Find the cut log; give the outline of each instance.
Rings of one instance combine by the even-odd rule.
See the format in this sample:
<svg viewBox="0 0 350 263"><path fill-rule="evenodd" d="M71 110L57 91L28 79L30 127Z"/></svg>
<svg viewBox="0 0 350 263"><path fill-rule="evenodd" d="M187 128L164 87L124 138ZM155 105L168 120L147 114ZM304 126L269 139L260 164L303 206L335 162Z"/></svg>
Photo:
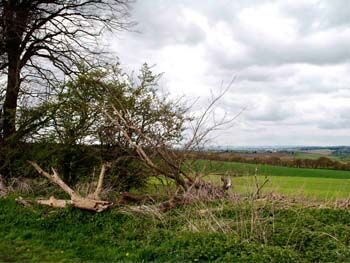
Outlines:
<svg viewBox="0 0 350 263"><path fill-rule="evenodd" d="M38 199L37 202L38 203L42 205L46 205L57 208L64 208L68 206L69 205L73 205L73 204L72 200L68 200L56 199L56 198L52 196L48 199Z"/></svg>
<svg viewBox="0 0 350 263"><path fill-rule="evenodd" d="M71 205L78 208L91 211L100 212L104 211L112 205L112 203L107 201L96 200L84 198L72 200L57 199L51 195L50 199L41 199L37 200L37 203L57 208L64 208L70 205Z"/></svg>
<svg viewBox="0 0 350 263"><path fill-rule="evenodd" d="M107 209L113 205L112 202L100 200L100 195L102 190L104 175L109 164L103 164L101 170L100 175L95 192L90 194L86 197L82 197L66 184L59 176L56 170L52 169L53 174L50 174L45 171L36 163L32 161L28 162L37 170L39 174L45 177L57 185L65 192L70 196L71 200L57 199L52 196L48 199L40 199L36 202L42 205L46 205L57 208L62 208L66 207L70 205L81 209L98 212L101 212Z"/></svg>

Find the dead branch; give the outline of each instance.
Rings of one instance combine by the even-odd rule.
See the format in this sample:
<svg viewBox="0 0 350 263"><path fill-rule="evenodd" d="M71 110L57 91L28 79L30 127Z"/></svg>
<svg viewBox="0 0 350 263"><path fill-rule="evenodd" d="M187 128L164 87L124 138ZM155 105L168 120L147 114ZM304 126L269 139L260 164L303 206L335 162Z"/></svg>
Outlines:
<svg viewBox="0 0 350 263"><path fill-rule="evenodd" d="M208 137L212 132L220 130L230 125L244 112L245 108L244 108L232 117L228 118L226 112L221 119L217 120L215 117L215 109L217 104L226 94L230 90L236 79L235 76L228 84L224 89L223 86L223 82L221 86L222 90L218 95L211 94L211 99L209 103L200 116L191 120L189 124L192 130L192 134L189 140L185 143L184 148L185 151L195 150L199 148L203 145L209 141ZM212 117L212 119L209 118ZM210 125L207 124L210 123Z"/></svg>
<svg viewBox="0 0 350 263"><path fill-rule="evenodd" d="M98 181L97 186L95 190L95 191L91 197L92 199L99 200L102 198L100 197L102 190L103 186L104 176L106 171L111 165L111 163L104 163L106 164L102 164L102 165ZM88 197L90 197L89 195Z"/></svg>
<svg viewBox="0 0 350 263"><path fill-rule="evenodd" d="M53 174L50 174L46 172L36 163L32 161L28 161L35 169L41 175L45 177L51 181L52 182L56 184L65 192L72 198L70 199L76 199L81 198L77 193L66 184L64 183L55 170L55 169L52 168Z"/></svg>
<svg viewBox="0 0 350 263"><path fill-rule="evenodd" d="M145 150L143 149L142 145L134 141L128 134L127 129L131 129L136 131L141 136L146 136L138 130L140 129L135 128L136 126L132 124L131 120L126 120L118 110L112 105L112 107L117 118L117 119L113 118L106 110L105 113L106 115L120 131L122 135L135 150L143 162L150 168L159 174L164 175L164 176L174 180L178 185L185 189L187 188L186 182L179 176L175 173L166 171L154 163L151 158L147 155ZM163 154L159 150L159 146L155 145L150 139L150 143L159 154L160 152L160 157L164 157L161 159L165 159ZM189 181L193 181L190 177L183 173L183 174ZM123 126L120 122L122 120ZM126 128L122 127L125 126Z"/></svg>
<svg viewBox="0 0 350 263"><path fill-rule="evenodd" d="M259 184L258 179L256 174L254 175L255 185L255 191L253 195L253 199L259 199L261 195L261 192L265 185L269 182L269 177L268 179L265 175L265 178L262 184ZM256 170L257 172L257 169Z"/></svg>
<svg viewBox="0 0 350 263"><path fill-rule="evenodd" d="M108 201L104 201L100 200L100 196L102 189L104 175L109 164L102 164L100 175L97 186L94 193L90 194L86 197L82 197L66 184L59 176L57 172L52 168L53 173L50 174L43 170L37 163L32 161L28 161L38 172L41 175L47 178L51 182L57 185L65 192L70 196L71 200L57 199L52 196L48 199L41 199L37 200L37 203L57 208L63 208L71 205L78 208L97 212L101 212L107 209L113 205L113 203Z"/></svg>

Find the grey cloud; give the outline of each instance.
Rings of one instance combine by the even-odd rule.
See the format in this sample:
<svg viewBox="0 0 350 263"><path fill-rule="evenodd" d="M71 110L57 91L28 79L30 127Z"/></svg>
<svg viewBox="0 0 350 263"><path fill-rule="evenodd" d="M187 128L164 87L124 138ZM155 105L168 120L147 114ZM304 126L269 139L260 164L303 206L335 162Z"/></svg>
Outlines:
<svg viewBox="0 0 350 263"><path fill-rule="evenodd" d="M232 129L232 135L224 139L225 143L250 144L314 144L348 142L350 138L350 133L345 133L346 129L350 129L350 109L339 107L350 102L350 3L346 0L312 0L308 1L262 0L233 1L229 0L214 1L204 0L180 0L176 1L160 0L144 1L140 0L134 5L133 18L140 23L136 29L141 33L130 32L123 34L123 38L115 44L114 48L120 56L122 64L137 66L146 61L152 64L158 64L157 69L165 72L163 81L172 85L169 90L177 90L177 85L186 85L198 95L209 94L208 89L214 89L214 94L221 80L228 82L235 74L239 77L218 107L232 115L249 106L237 121L238 125ZM267 12L260 17L253 15L241 19L240 15L248 10L258 10L265 7ZM184 15L188 11L204 19L205 25L196 23ZM269 19L277 13L277 18L270 23L258 23ZM284 25L279 19L287 19ZM166 52L173 52L171 56ZM181 52L186 52L184 57Z"/></svg>
<svg viewBox="0 0 350 263"><path fill-rule="evenodd" d="M347 36L342 36L342 32L334 33L333 40L326 43L314 43L311 38L315 34L332 28L349 22L350 12L350 7L343 1L325 2L322 9L323 1L315 4L313 0L309 5L297 6L276 1L276 5L280 6L281 12L296 20L299 25L296 29L299 34L297 39L289 43L279 42L272 42L268 39L261 39L256 33L241 25L238 16L241 11L247 8L257 7L266 3L274 3L270 1L244 1L244 3L237 3L233 1L222 1L218 2L206 1L168 1L154 0L151 5L149 1L139 1L135 7L134 14L134 19L140 22L137 28L141 33L136 36L142 44L152 49L158 49L167 45L180 44L196 45L201 43L206 45L206 34L198 25L184 21L182 14L183 9L195 11L206 17L211 27L220 22L226 24L232 31L232 36L247 49L247 54L241 57L234 56L219 46L206 46L208 58L216 65L233 70L252 65L276 65L293 63L328 64L346 63L350 58L350 31ZM327 24L327 27L312 27L313 23L318 21L322 24ZM344 13L340 18L337 12Z"/></svg>
<svg viewBox="0 0 350 263"><path fill-rule="evenodd" d="M316 29L320 30L324 30L329 28L340 27L346 27L350 25L349 17L350 13L349 2L346 0L320 0L316 1L310 1L302 5L289 4L283 3L281 5L283 10L285 14L296 18L299 22L301 31L306 33L312 31ZM298 1L293 2L298 4Z"/></svg>
<svg viewBox="0 0 350 263"><path fill-rule="evenodd" d="M185 23L180 15L183 9L193 10L205 16L211 26L221 22L225 22L232 31L233 35L238 36L237 40L247 47L250 52L243 61L231 56L223 49L209 50L212 54L207 55L224 67L237 68L254 64L262 65L267 64L300 63L323 64L343 63L349 61L350 55L349 47L350 43L350 36L344 38L336 34L333 42L316 45L306 39L318 32L350 24L350 6L346 0L324 1L312 1L308 4L300 5L282 1L246 1L242 2L230 1L171 1L153 0L151 5L149 1L138 1L134 10L134 19L140 22L137 29L141 32L140 40L150 42L153 48L158 48L164 45L177 44L197 44L205 41L205 32L197 25ZM273 3L280 8L281 13L293 19L298 23L297 29L300 38L288 44L282 43L274 43L267 39L261 39L241 25L237 17L241 11L247 8L258 7L267 3ZM321 26L313 26L317 21Z"/></svg>
<svg viewBox="0 0 350 263"><path fill-rule="evenodd" d="M140 22L135 29L141 33L135 35L142 43L146 49L148 44L150 48L157 49L166 45L179 44L197 44L205 40L205 34L201 28L198 25L185 21L181 14L184 7L181 3L175 3L167 1L154 1L154 4L150 5L148 1L139 1L134 9L133 19Z"/></svg>
<svg viewBox="0 0 350 263"><path fill-rule="evenodd" d="M292 4L301 2L295 1L291 1L286 4L282 1L269 1L270 6L273 2L277 8L278 6L279 13L295 23L293 27L296 35L286 35L284 39L278 39L274 40L257 31L252 27L244 24L238 19L240 18L223 20L231 30L236 40L246 47L247 53L243 60L235 56L231 56L227 50L222 50L220 47L209 49L208 58L213 60L213 63L232 70L252 65L276 65L296 63L305 63L321 65L337 64L349 62L350 58L350 34L349 30L350 20L350 6L348 1L312 1L308 4L302 5ZM247 7L253 7L248 5L243 8L236 10L236 16L245 11ZM257 0L256 9L265 4L258 1ZM267 25L263 30L274 32ZM268 14L265 14L262 20L269 19ZM254 14L251 14L251 20L254 21ZM287 28L281 28L282 31Z"/></svg>
<svg viewBox="0 0 350 263"><path fill-rule="evenodd" d="M336 121L332 120L334 121L330 121L319 124L318 127L321 129L331 130L348 129L350 128L350 125L349 120L342 120Z"/></svg>
<svg viewBox="0 0 350 263"><path fill-rule="evenodd" d="M337 114L333 114L333 116L326 116L322 119L318 125L319 128L323 129L332 130L345 129L349 129L350 127L350 108L348 107L344 107L344 108L337 111Z"/></svg>
<svg viewBox="0 0 350 263"><path fill-rule="evenodd" d="M258 105L249 111L247 115L246 119L251 121L266 122L278 122L283 121L287 119L292 116L293 111L293 107L294 106L289 103L283 102L276 102L270 99L269 100L262 104Z"/></svg>
<svg viewBox="0 0 350 263"><path fill-rule="evenodd" d="M342 32L336 32L332 35L329 36L330 40L329 42L321 39L315 43L311 38L299 38L289 44L276 42L270 43L266 43L262 40L249 37L255 33L253 32L242 32L239 39L247 51L246 57L238 57L234 54L233 56L226 50L224 50L219 47L209 49L207 56L215 65L231 70L236 70L254 65L257 66L282 65L291 64L302 64L327 65L348 63L350 60L350 32L348 31L344 36ZM250 35L247 37L242 34Z"/></svg>

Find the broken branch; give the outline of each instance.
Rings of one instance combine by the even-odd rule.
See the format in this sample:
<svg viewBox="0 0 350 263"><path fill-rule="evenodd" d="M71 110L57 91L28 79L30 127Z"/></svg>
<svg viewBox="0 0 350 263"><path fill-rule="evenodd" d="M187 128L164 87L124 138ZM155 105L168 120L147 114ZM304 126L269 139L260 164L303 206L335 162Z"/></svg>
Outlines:
<svg viewBox="0 0 350 263"><path fill-rule="evenodd" d="M104 201L100 200L100 194L102 190L103 181L106 170L107 164L103 164L102 166L100 175L96 190L91 196L91 198L89 194L87 197L82 197L78 194L65 183L63 181L59 176L56 170L52 168L53 174L50 174L45 171L36 163L32 161L28 161L39 173L41 175L45 177L57 185L65 192L70 196L71 200L67 200L57 199L53 196L48 199L41 199L37 200L37 203L57 208L63 208L71 205L78 208L97 212L101 212L109 208L114 203L108 201Z"/></svg>

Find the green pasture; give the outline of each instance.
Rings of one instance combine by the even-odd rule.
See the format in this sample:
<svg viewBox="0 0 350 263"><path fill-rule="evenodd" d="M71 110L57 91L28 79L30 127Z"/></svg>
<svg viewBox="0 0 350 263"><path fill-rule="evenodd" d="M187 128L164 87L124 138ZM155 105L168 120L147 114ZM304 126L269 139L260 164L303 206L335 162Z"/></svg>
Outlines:
<svg viewBox="0 0 350 263"><path fill-rule="evenodd" d="M274 192L289 196L304 197L319 200L333 200L339 198L350 198L350 179L319 178L311 177L310 178L304 177L276 176L268 176L268 182L263 189L264 193ZM244 176L242 177L237 177L233 179L233 183L234 187L233 190L242 193L253 193L255 188L255 179L251 176ZM259 175L258 179L258 183L261 184L264 182L265 178Z"/></svg>
<svg viewBox="0 0 350 263"><path fill-rule="evenodd" d="M343 171L320 169L310 169L298 168L282 167L267 165L260 165L241 163L200 160L195 163L196 170L210 174L209 179L215 181L219 181L220 175L232 176L233 187L232 191L247 194L252 193L256 187L254 175L257 175L259 185L267 179L269 180L263 189L264 192L274 192L289 196L306 197L319 200L333 200L339 198L350 198L350 171Z"/></svg>

